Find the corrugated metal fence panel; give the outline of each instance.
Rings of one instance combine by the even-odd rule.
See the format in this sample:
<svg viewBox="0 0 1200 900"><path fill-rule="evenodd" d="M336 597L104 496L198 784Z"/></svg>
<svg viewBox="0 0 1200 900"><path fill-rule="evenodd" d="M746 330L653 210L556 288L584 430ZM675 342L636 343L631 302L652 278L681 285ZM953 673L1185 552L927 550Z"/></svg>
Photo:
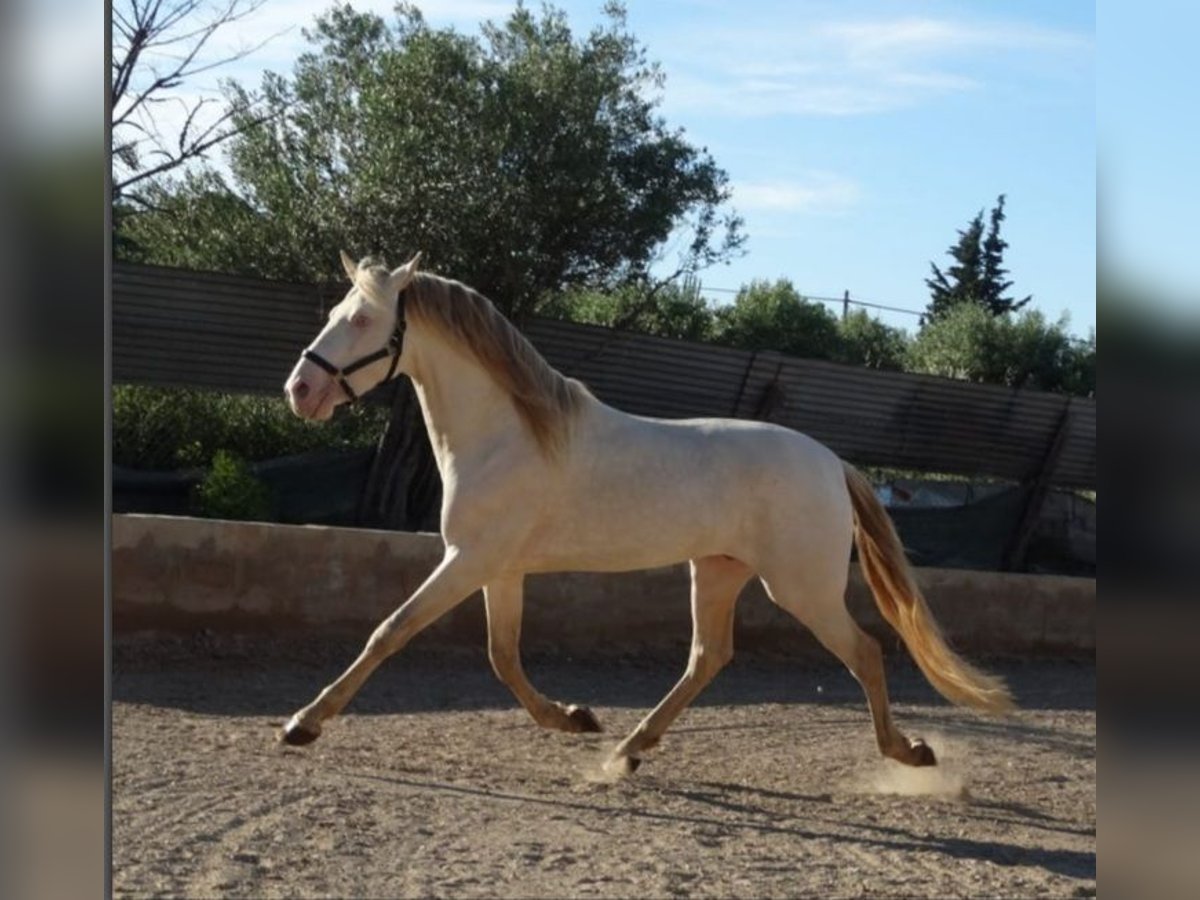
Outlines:
<svg viewBox="0 0 1200 900"><path fill-rule="evenodd" d="M522 329L556 369L584 381L601 400L630 413L671 418L711 416L763 417L811 435L851 461L866 464L1022 479L1038 470L1059 426L1068 400L1064 396L862 368L667 339L554 320L533 320ZM117 264L113 274L113 380L191 386L277 393L303 347L315 336L330 305L339 299L345 287L284 284L229 276ZM1051 481L1064 487L1095 486L1095 400L1072 398L1069 429Z"/></svg>
<svg viewBox="0 0 1200 900"><path fill-rule="evenodd" d="M522 331L557 370L582 381L603 401L633 414L674 418L734 415L739 387L751 354L741 351L552 320L533 320Z"/></svg>
<svg viewBox="0 0 1200 900"><path fill-rule="evenodd" d="M894 466L1022 478L1036 470L1057 428L1065 397L974 385L902 373L887 373L808 360L789 360L781 376L787 402L781 421L818 438L851 459L868 463L883 455Z"/></svg>
<svg viewBox="0 0 1200 900"><path fill-rule="evenodd" d="M1094 400L1081 400L1077 398L1071 401L1070 426L1064 447L1054 474L1053 483L1074 488L1094 488L1096 484L1097 460L1097 408Z"/></svg>
<svg viewBox="0 0 1200 900"><path fill-rule="evenodd" d="M279 393L301 349L316 335L330 302L338 297L334 288L323 288L153 267L115 265L113 271L113 381L185 385L219 389Z"/></svg>

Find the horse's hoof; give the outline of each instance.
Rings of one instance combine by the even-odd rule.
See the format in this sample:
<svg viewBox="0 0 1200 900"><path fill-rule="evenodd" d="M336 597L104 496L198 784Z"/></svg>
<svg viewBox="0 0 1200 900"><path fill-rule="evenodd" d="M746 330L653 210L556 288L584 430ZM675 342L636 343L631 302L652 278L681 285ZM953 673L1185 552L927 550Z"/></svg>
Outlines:
<svg viewBox="0 0 1200 900"><path fill-rule="evenodd" d="M917 767L930 766L937 766L937 760L932 748L921 739L917 739L911 742L912 760L910 764Z"/></svg>
<svg viewBox="0 0 1200 900"><path fill-rule="evenodd" d="M278 735L278 741L293 746L303 746L311 743L319 737L321 731L319 725L315 729L301 725L297 719L293 717L286 724Z"/></svg>
<svg viewBox="0 0 1200 900"><path fill-rule="evenodd" d="M585 707L572 706L567 708L567 718L571 725L571 731L575 733L599 733L604 730L591 710Z"/></svg>
<svg viewBox="0 0 1200 900"><path fill-rule="evenodd" d="M614 778L622 778L633 774L641 766L642 759L635 757L620 754L612 756L604 763L604 771Z"/></svg>

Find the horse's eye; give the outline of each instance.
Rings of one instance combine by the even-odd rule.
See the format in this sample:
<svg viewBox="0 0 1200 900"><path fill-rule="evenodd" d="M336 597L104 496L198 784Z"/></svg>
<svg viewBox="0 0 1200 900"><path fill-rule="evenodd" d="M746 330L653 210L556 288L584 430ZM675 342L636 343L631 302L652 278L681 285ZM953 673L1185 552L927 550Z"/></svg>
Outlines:
<svg viewBox="0 0 1200 900"><path fill-rule="evenodd" d="M361 329L368 327L370 320L364 313L357 313L351 317L351 323L353 327Z"/></svg>

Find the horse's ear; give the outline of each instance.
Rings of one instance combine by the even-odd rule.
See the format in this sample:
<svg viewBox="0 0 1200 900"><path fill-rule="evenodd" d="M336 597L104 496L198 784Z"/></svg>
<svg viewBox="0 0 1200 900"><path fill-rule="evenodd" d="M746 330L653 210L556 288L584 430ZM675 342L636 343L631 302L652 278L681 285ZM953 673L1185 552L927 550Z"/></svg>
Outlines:
<svg viewBox="0 0 1200 900"><path fill-rule="evenodd" d="M342 250L340 252L341 261L347 275L352 283L356 280L358 268L357 262L349 256L346 251Z"/></svg>
<svg viewBox="0 0 1200 900"><path fill-rule="evenodd" d="M419 250L406 264L392 271L389 277L389 286L392 291L398 292L404 289L410 282L417 271L419 261L422 254Z"/></svg>

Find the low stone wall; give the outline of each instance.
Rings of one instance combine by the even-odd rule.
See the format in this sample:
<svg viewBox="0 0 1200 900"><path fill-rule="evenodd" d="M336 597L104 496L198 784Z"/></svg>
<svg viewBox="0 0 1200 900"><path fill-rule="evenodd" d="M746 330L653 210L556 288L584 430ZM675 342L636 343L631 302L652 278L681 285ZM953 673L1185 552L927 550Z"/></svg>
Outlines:
<svg viewBox="0 0 1200 900"><path fill-rule="evenodd" d="M113 628L117 635L146 630L326 631L366 635L425 579L442 556L440 536L315 526L296 526L129 514L114 516L112 559ZM919 568L916 577L949 641L965 652L989 656L1057 656L1095 658L1095 579ZM562 573L527 577L523 647L576 654L682 651L691 639L686 565L621 574ZM771 603L755 581L739 601L735 641L739 649L828 656L805 629ZM418 637L421 642L485 641L483 603L477 593ZM858 621L892 647L899 641L882 620L856 566L852 570L847 603Z"/></svg>

